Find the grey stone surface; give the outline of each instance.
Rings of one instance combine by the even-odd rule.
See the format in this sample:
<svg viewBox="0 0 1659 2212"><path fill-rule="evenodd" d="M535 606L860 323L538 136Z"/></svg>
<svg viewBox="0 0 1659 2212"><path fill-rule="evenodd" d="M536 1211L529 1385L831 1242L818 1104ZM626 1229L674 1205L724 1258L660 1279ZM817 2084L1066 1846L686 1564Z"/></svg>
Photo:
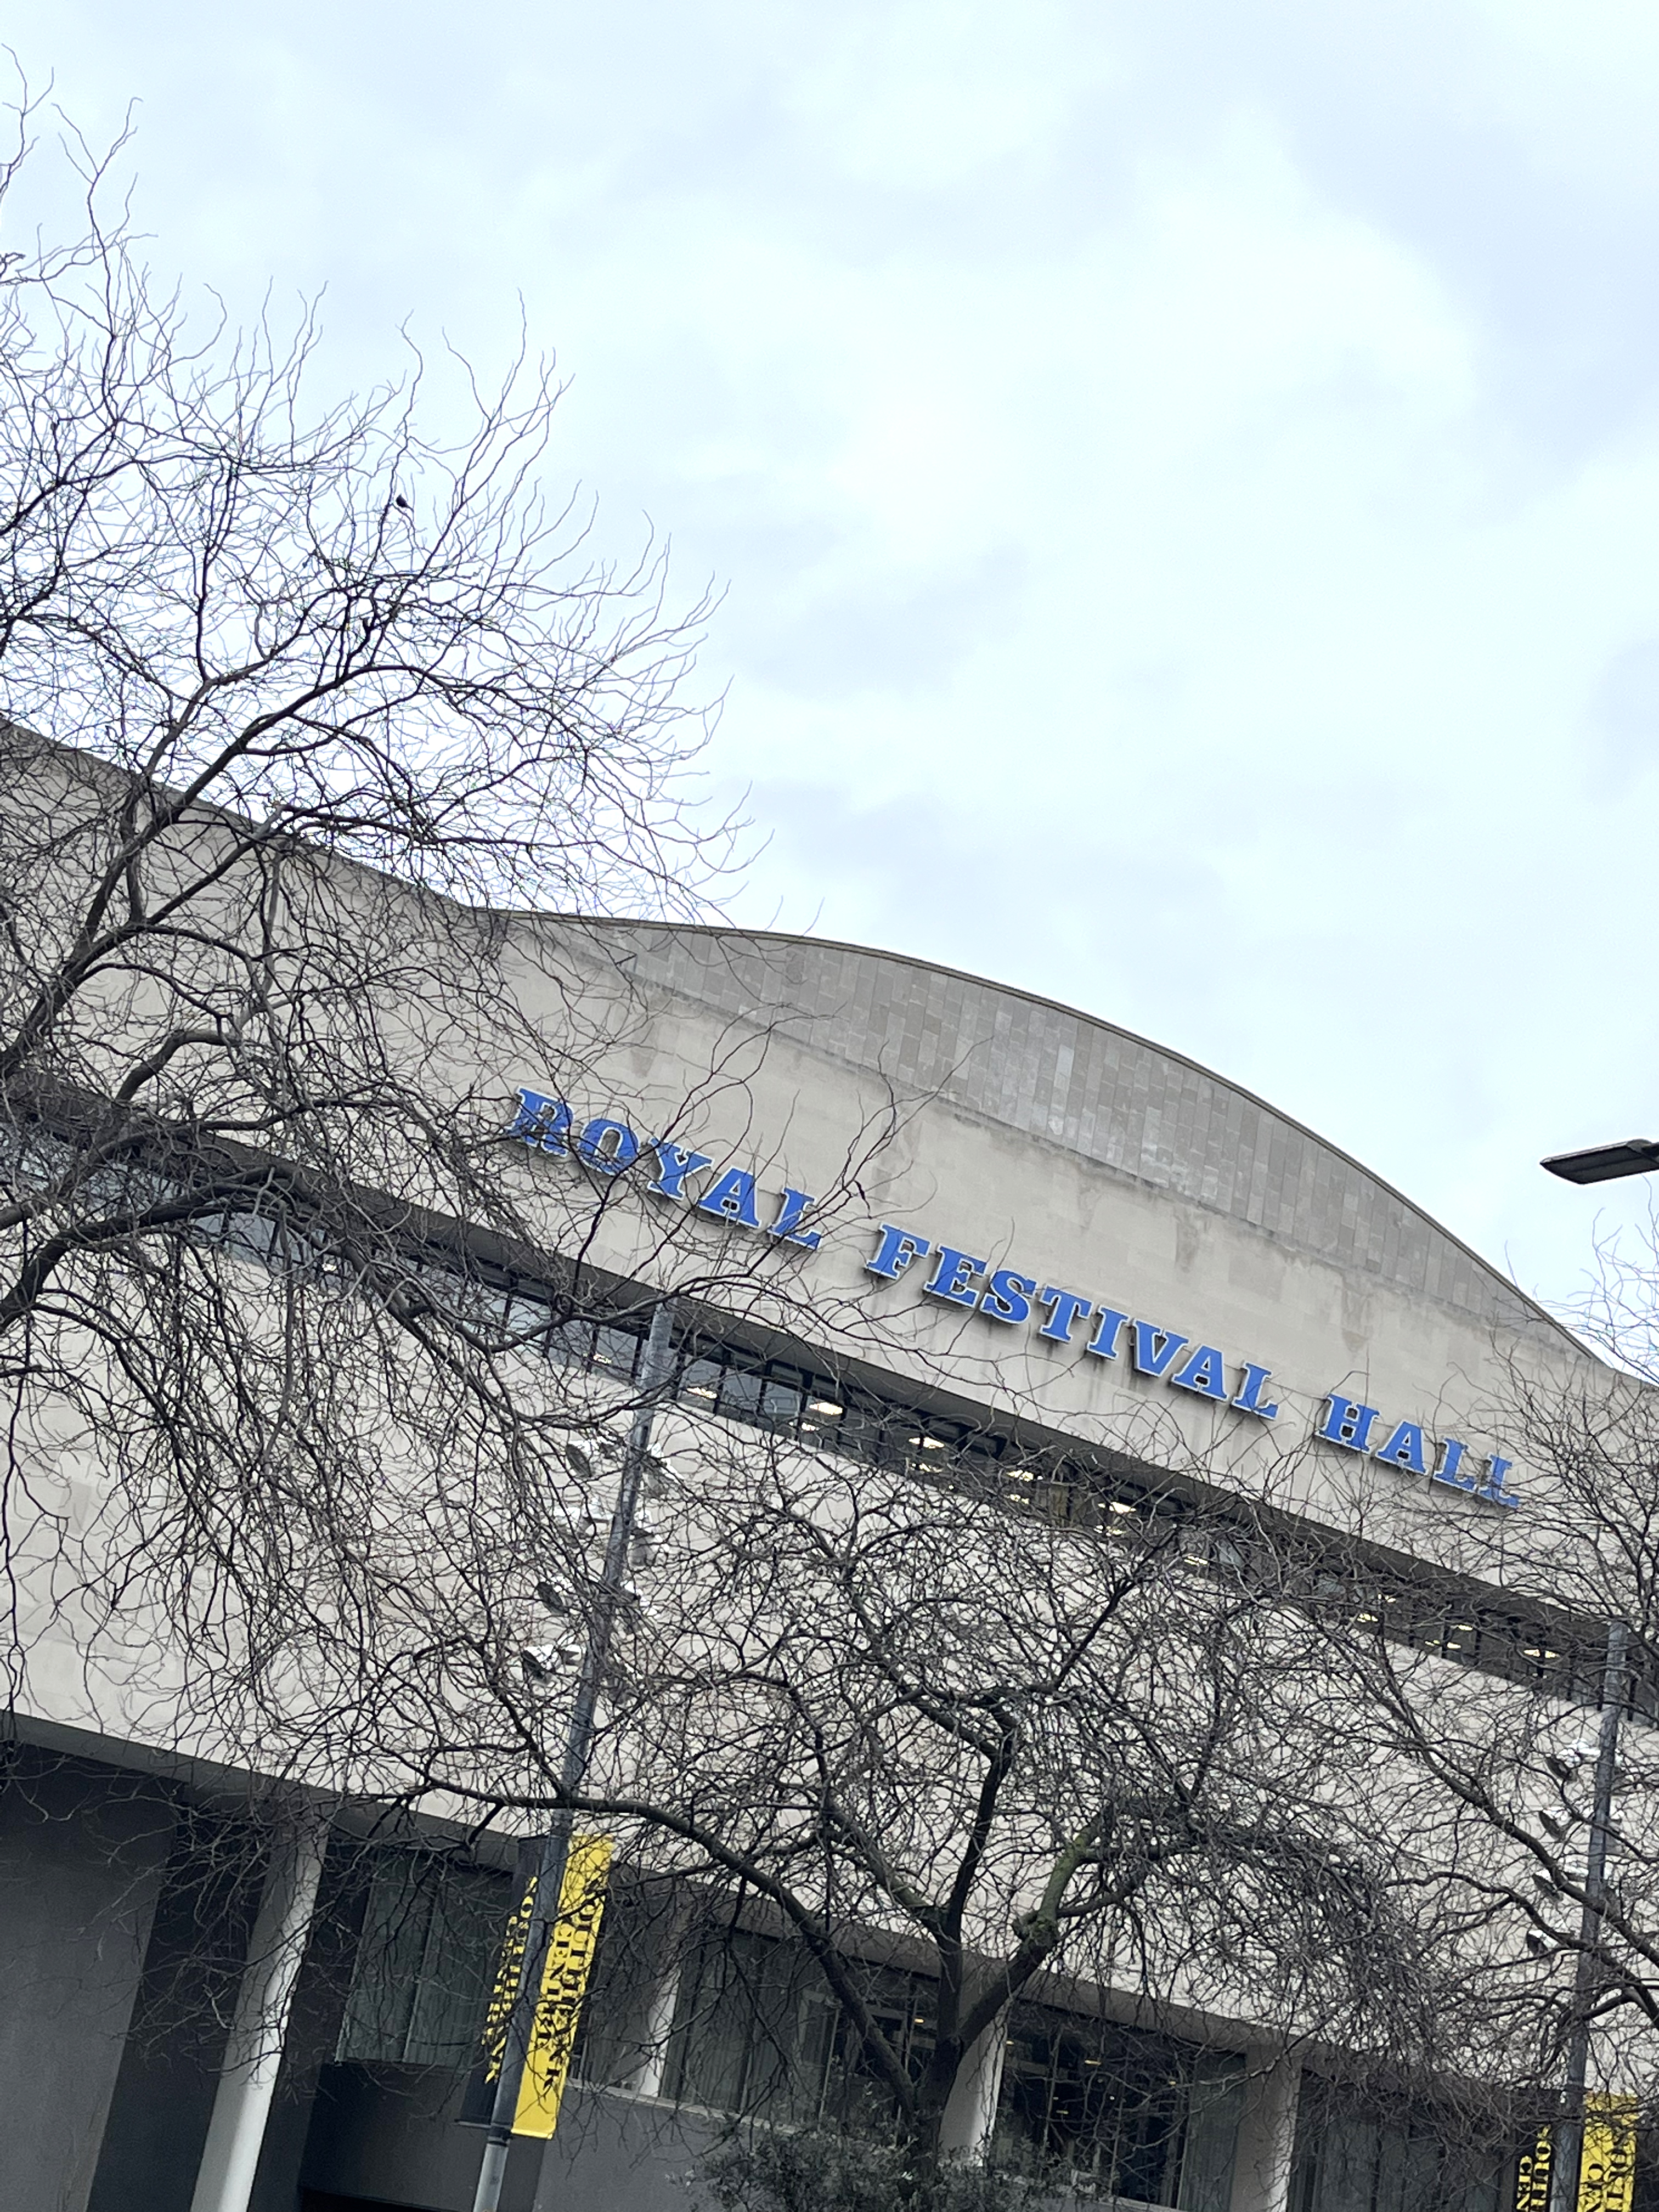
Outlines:
<svg viewBox="0 0 1659 2212"><path fill-rule="evenodd" d="M1502 1274L1375 1175L1293 1121L1196 1064L1102 1020L1000 985L884 952L817 939L638 922L593 922L580 929L641 987L672 993L743 1022L776 1026L825 1056L886 1078L908 1103L930 1098L1063 1148L1106 1170L1224 1215L1299 1250L1490 1323L1536 1327L1540 1311Z"/></svg>
<svg viewBox="0 0 1659 2212"><path fill-rule="evenodd" d="M0 2133L0 2206L20 2212L85 2212L173 1826L173 1809L160 1791L25 1750L15 1753L0 1796L0 2081L5 2083L8 2124Z"/></svg>
<svg viewBox="0 0 1659 2212"><path fill-rule="evenodd" d="M354 2066L326 2067L313 2113L303 2174L307 2196L390 2205L403 2212L469 2212L477 2174L483 2132L454 2121L459 2081L432 2069ZM603 2208L603 2212L659 2212L671 2204L691 2212L702 2201L696 2185L700 2160L716 2137L713 2124L661 2103L573 2083L567 2094L556 2136L546 2147L526 2140L515 2143L509 2161L503 2212L560 2212L570 2206Z"/></svg>

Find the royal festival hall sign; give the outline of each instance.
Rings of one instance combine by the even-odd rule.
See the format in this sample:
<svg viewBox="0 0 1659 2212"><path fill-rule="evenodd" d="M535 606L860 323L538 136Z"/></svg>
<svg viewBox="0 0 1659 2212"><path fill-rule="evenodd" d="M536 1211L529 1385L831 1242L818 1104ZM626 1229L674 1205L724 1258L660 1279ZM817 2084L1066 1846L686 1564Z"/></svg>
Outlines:
<svg viewBox="0 0 1659 2212"><path fill-rule="evenodd" d="M880 1280L895 1283L915 1272L923 1296L1004 1328L1032 1330L1038 1338L1133 1372L1256 1420L1274 1422L1281 1411L1270 1395L1271 1369L1253 1360L1237 1359L1169 1326L1012 1266L995 1267L967 1247L937 1242L899 1224L883 1223L864 1272ZM568 1103L520 1085L519 1110L506 1133L543 1153L574 1159L602 1176L633 1171L658 1200L686 1206L726 1224L815 1251L822 1233L809 1225L814 1197L787 1183L779 1193L760 1191L756 1176L733 1166L716 1170L714 1157L636 1132L610 1113L577 1121ZM1313 1434L1325 1443L1503 1508L1515 1509L1521 1499L1508 1480L1513 1462L1496 1455L1480 1458L1455 1437L1435 1437L1422 1422L1387 1418L1382 1411L1334 1389L1327 1393Z"/></svg>

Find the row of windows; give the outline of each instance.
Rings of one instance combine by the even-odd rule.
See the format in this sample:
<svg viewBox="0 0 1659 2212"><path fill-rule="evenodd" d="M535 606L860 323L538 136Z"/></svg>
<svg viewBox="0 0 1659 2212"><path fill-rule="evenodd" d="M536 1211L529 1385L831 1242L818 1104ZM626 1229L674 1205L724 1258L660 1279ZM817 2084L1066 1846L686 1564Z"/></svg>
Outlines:
<svg viewBox="0 0 1659 2212"><path fill-rule="evenodd" d="M1018 2170L1086 2179L1094 2191L1188 2212L1225 2212L1243 2084L1242 2059L1035 2003L1018 2002L1010 2012L995 2137L997 2162ZM872 2069L843 2008L799 1950L759 1934L711 1926L668 1968L676 1977L666 2044L655 2077L666 2099L723 2113L880 2133L892 2118L893 2092ZM509 1878L429 1852L390 1849L377 1853L336 2056L343 2060L470 2068L477 2057L497 1946L512 1895ZM648 1916L623 1889L608 1908L572 2068L577 2077L598 2085L626 2086L639 2078L641 2033L665 1961ZM861 1964L860 1996L912 2079L921 2075L933 2050L935 1985L926 1974Z"/></svg>
<svg viewBox="0 0 1659 2212"><path fill-rule="evenodd" d="M575 2077L598 2086L637 2087L648 2034L667 2037L651 2067L652 2088L672 2101L730 2115L881 2133L893 2116L892 2090L872 2069L842 2006L799 1948L758 1933L710 1925L685 1944L673 1908L636 1887L619 1886L608 1906L573 2063ZM1247 2081L1242 2056L1022 1999L1008 2013L993 2153L1000 2167L1081 2185L1085 2193L1189 2212L1226 2212ZM389 1847L376 1852L337 2057L468 2069L477 2059L496 1948L512 1896L511 1878L431 1852ZM1293 2212L1498 2212L1511 2163L1492 2114L1456 2117L1406 2100L1389 2115L1310 2073L1301 2084L1291 2191ZM862 1999L913 2080L924 2070L933 2046L934 1984L925 1973L852 1961ZM666 1977L672 2007L659 2000Z"/></svg>
<svg viewBox="0 0 1659 2212"><path fill-rule="evenodd" d="M1317 1577L1316 1595L1339 1597L1347 1616L1360 1626L1374 1626L1387 1637L1509 1680L1542 1683L1564 1698L1595 1703L1601 1698L1605 1644L1561 1614L1553 1621L1499 1612L1455 1593L1449 1595L1408 1586L1369 1583L1353 1575ZM1626 1693L1628 1710L1643 1717L1654 1717L1659 1686L1650 1664L1632 1672Z"/></svg>
<svg viewBox="0 0 1659 2212"><path fill-rule="evenodd" d="M672 1387L674 1396L789 1440L927 1476L987 1478L1011 1501L1065 1524L1091 1528L1180 1516L1181 1502L1094 1468L1029 1453L1011 1437L835 1381L824 1375L732 1345L702 1341L681 1349ZM1600 1640L1568 1621L1498 1610L1466 1591L1370 1582L1346 1565L1314 1572L1308 1595L1317 1601L1340 1602L1349 1618L1398 1642L1510 1680L1544 1685L1555 1695L1595 1702L1600 1696L1602 1657ZM636 1379L643 1336L625 1325L581 1320L548 1330L549 1353L625 1379ZM1232 1536L1208 1526L1194 1531L1194 1547L1222 1571L1246 1571L1254 1533ZM1627 1698L1632 1713L1659 1719L1659 1671L1648 1658L1632 1673Z"/></svg>
<svg viewBox="0 0 1659 2212"><path fill-rule="evenodd" d="M1500 2212L1509 2197L1514 2158L1489 2137L1490 2121L1485 2129L1448 2124L1449 2117L1407 2109L1384 2116L1340 2087L1306 2074L1301 2087L1290 2193L1291 2212Z"/></svg>
<svg viewBox="0 0 1659 2212"><path fill-rule="evenodd" d="M928 1476L949 1469L956 1480L975 1473L1060 1520L1094 1527L1103 1515L1145 1512L1151 1503L1143 1486L1105 1477L1057 1458L1037 1456L991 1428L951 1419L735 1345L702 1340L681 1347L670 1387L672 1397L811 1449L831 1450L873 1465ZM637 1379L642 1338L621 1326L580 1320L549 1330L545 1346L550 1355L629 1380Z"/></svg>
<svg viewBox="0 0 1659 2212"><path fill-rule="evenodd" d="M923 1476L984 1480L1012 1504L1060 1523L1095 1529L1181 1517L1180 1500L1094 1468L1032 1453L992 1427L955 1420L732 1343L704 1340L680 1347L672 1388L676 1397L790 1441ZM1349 1619L1398 1642L1512 1680L1538 1684L1561 1698L1597 1702L1601 1689L1602 1638L1568 1620L1498 1610L1468 1590L1368 1578L1348 1564L1314 1570L1304 1595L1313 1602L1340 1604ZM554 1358L626 1380L637 1379L644 1326L623 1318L554 1320L544 1291L501 1284L473 1286L502 1326ZM1191 1549L1223 1571L1248 1573L1255 1533L1228 1534L1211 1525L1192 1531ZM1627 1676L1627 1708L1638 1717L1659 1721L1659 1660L1642 1653ZM219 1224L219 1234L271 1261L272 1225L251 1214ZM442 1260L428 1265L431 1279L453 1296L454 1268Z"/></svg>

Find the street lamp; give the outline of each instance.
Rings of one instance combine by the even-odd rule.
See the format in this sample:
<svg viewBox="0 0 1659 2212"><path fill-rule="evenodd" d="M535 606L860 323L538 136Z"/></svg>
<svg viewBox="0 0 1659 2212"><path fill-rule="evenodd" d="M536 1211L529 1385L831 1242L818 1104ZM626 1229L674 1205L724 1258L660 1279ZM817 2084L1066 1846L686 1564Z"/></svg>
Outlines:
<svg viewBox="0 0 1659 2212"><path fill-rule="evenodd" d="M1628 1627L1617 1620L1609 1622L1606 1645L1593 1800L1561 2118L1553 2146L1551 2212L1576 2212L1579 2195L1590 2036L1590 2015L1595 1999L1606 1890L1606 1869L1620 1720L1626 1699ZM1547 1171L1580 1186L1659 1171L1659 1141L1633 1139L1547 1158L1540 1164Z"/></svg>
<svg viewBox="0 0 1659 2212"><path fill-rule="evenodd" d="M1612 1797L1615 1784L1620 1721L1627 1694L1628 1627L1617 1620L1607 1626L1590 1820L1560 2124L1553 2131L1551 2212L1576 2212L1579 2203L1592 2013L1599 1976L1602 1920L1607 1901L1606 1865L1612 1824Z"/></svg>
<svg viewBox="0 0 1659 2212"><path fill-rule="evenodd" d="M1540 1164L1547 1171L1570 1182L1584 1185L1659 1170L1659 1141L1640 1139L1632 1139L1588 1149L1548 1157Z"/></svg>
<svg viewBox="0 0 1659 2212"><path fill-rule="evenodd" d="M559 1779L563 1804L556 1809L538 1846L534 1901L504 2031L502 2054L474 2200L473 2212L498 2212L520 2085L531 2042L549 1942L557 1923L574 1820L569 1803L584 1785L616 1618L625 1596L630 1551L647 1469L654 1414L667 1389L673 1367L673 1304L665 1298L653 1310L641 1364L639 1391L608 1536L604 1567L580 1674Z"/></svg>

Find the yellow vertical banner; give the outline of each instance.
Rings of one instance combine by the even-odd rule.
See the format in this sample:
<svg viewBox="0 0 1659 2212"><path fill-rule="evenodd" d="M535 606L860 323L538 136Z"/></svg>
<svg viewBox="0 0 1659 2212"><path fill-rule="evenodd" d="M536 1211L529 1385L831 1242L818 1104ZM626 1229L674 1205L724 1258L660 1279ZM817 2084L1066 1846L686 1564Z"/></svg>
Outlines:
<svg viewBox="0 0 1659 2212"><path fill-rule="evenodd" d="M1586 2099L1576 2212L1632 2212L1638 2100L1631 2096L1593 2095ZM1521 2155L1517 2166L1514 2212L1548 2212L1551 2199L1552 2130L1546 2125Z"/></svg>
<svg viewBox="0 0 1659 2212"><path fill-rule="evenodd" d="M478 2062L473 2066L463 2094L460 2117L464 2123L488 2126L491 2118L495 2092L504 2061L507 2029L515 1998L526 1942L535 1889L533 1876L514 1912L504 1936L490 2001L483 2031Z"/></svg>
<svg viewBox="0 0 1659 2212"><path fill-rule="evenodd" d="M1540 2128L1534 2142L1522 2153L1517 2166L1515 2212L1549 2212L1551 2191L1552 2137L1549 2127Z"/></svg>
<svg viewBox="0 0 1659 2212"><path fill-rule="evenodd" d="M557 1917L550 1930L547 1954L514 2124L514 2134L550 2138L556 2127L598 1939L612 1850L611 1838L596 1837L572 1839L562 1885Z"/></svg>
<svg viewBox="0 0 1659 2212"><path fill-rule="evenodd" d="M1636 2155L1636 2098L1603 2095L1587 2099L1577 2212L1632 2212Z"/></svg>

